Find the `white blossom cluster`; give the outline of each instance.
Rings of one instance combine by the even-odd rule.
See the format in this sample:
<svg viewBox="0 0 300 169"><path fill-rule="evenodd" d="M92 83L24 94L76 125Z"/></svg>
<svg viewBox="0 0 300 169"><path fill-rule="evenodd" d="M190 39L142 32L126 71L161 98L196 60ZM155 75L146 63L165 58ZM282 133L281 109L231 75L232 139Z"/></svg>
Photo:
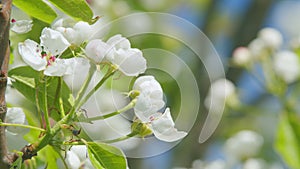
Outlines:
<svg viewBox="0 0 300 169"><path fill-rule="evenodd" d="M281 47L283 43L283 38L280 32L275 29L271 28L263 28L258 34L257 38L251 41L247 47L239 47L233 52L233 56L232 60L235 65L243 67L250 68L251 69L253 64L257 63L270 62L272 71L274 69L275 74L285 82L288 84L292 83L299 79L300 73L300 63L299 56L291 49L282 49ZM269 72L265 73L269 75Z"/></svg>
<svg viewBox="0 0 300 169"><path fill-rule="evenodd" d="M193 162L191 169L229 169L233 168L244 169L284 169L281 165L276 162L269 164L262 159L256 157L259 153L262 147L263 143L263 137L257 133L253 131L247 130L243 130L228 139L223 146L224 153L226 154L225 158L222 158L210 161L206 161L198 159ZM186 169L188 168L179 168L173 169Z"/></svg>
<svg viewBox="0 0 300 169"><path fill-rule="evenodd" d="M18 51L25 63L35 70L42 72L47 76L56 76L63 77L67 84L72 87L73 84L82 84L83 82L81 75L83 74L87 75L87 71L91 64L99 65L104 64L108 64L127 76L138 76L146 71L146 59L144 58L141 50L131 47L130 41L126 38L119 35L112 36L106 41L99 39L93 39L92 34L96 26L83 22L79 22L70 27L65 26L64 20L59 20L50 28L43 28L40 38L40 44L32 40L28 39L18 44ZM147 125L158 139L169 142L176 141L186 136L186 132L177 131L175 127L169 108L165 109L164 113L160 112L166 103L163 100L163 92L160 85L153 76L140 76L135 82L133 89L139 93L134 109L136 117L143 123ZM61 57L66 50L76 47L83 51L80 55L70 58L63 58ZM69 81L71 77L72 85Z"/></svg>

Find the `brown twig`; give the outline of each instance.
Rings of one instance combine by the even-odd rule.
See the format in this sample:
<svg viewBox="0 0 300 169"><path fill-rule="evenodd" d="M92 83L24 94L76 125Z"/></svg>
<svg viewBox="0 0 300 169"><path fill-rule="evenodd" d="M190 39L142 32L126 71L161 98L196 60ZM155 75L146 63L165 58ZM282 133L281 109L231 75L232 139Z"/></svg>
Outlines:
<svg viewBox="0 0 300 169"><path fill-rule="evenodd" d="M0 73L0 117L1 121L5 121L6 111L7 110L6 106L5 95L7 80L7 76L9 57L10 56L9 39L10 16L11 10L12 0L4 0L1 2L0 0L0 64L1 68ZM5 127L1 126L0 127L0 168L3 169L8 169L9 167L9 161L7 158L7 154L8 154L6 141L5 132Z"/></svg>

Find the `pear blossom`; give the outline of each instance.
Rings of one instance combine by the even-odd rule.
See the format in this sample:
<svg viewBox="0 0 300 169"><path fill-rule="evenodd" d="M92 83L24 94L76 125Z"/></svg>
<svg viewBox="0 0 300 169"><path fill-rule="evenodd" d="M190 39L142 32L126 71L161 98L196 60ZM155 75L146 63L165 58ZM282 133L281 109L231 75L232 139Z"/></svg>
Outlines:
<svg viewBox="0 0 300 169"><path fill-rule="evenodd" d="M251 60L251 53L249 49L245 47L238 47L238 48L234 50L233 55L233 60L234 64L238 65L239 66L244 66L248 64Z"/></svg>
<svg viewBox="0 0 300 169"><path fill-rule="evenodd" d="M273 64L275 72L279 76L286 82L289 83L291 83L295 81L299 78L300 72L300 61L297 55L294 53L290 51L281 51L277 53L274 56Z"/></svg>
<svg viewBox="0 0 300 169"><path fill-rule="evenodd" d="M26 119L25 114L22 109L22 108L15 107L13 108L7 108L6 121L6 123L20 124L24 124L26 123ZM13 126L9 126L6 128L9 133L16 135L22 133L24 130L24 128L17 127Z"/></svg>
<svg viewBox="0 0 300 169"><path fill-rule="evenodd" d="M71 44L79 46L81 44L85 41L89 39L93 32L93 29L91 25L90 25L86 22L80 21L75 24L72 28L70 27L63 27L63 23L62 25L63 19L60 20L53 26L55 30L59 31L68 41Z"/></svg>
<svg viewBox="0 0 300 169"><path fill-rule="evenodd" d="M283 42L283 38L280 32L277 30L273 28L263 28L263 29L259 31L258 35L258 39L259 38L264 42L265 46L270 48L273 49L278 49L282 43Z"/></svg>
<svg viewBox="0 0 300 169"><path fill-rule="evenodd" d="M233 105L237 104L236 103L236 99L235 96L236 90L234 84L230 81L226 79L219 79L212 83L207 96L206 97L204 103L207 109L212 109L215 111L220 111L224 106L224 104ZM210 106L213 104L213 107Z"/></svg>
<svg viewBox="0 0 300 169"><path fill-rule="evenodd" d="M91 40L87 45L85 49L85 52L88 58L89 58L95 62L98 63L102 62L107 54L108 54L110 46L106 43L99 39L94 39L96 40Z"/></svg>
<svg viewBox="0 0 300 169"><path fill-rule="evenodd" d="M244 131L241 131L232 137L227 140L224 146L225 152L231 157L235 159L242 159L247 157L251 157L257 154L262 146L263 142L264 141L262 136L253 131L246 130L242 130Z"/></svg>
<svg viewBox="0 0 300 169"><path fill-rule="evenodd" d="M133 89L140 92L138 96L137 95L137 100L134 109L135 114L141 122L147 124L157 139L162 140L162 141L171 142L181 139L187 135L187 132L179 131L175 128L175 124L171 116L170 109L167 107L164 113L160 113L159 110L162 109L165 104L163 100L163 93L162 89L160 85L153 76L142 76L137 79L134 84Z"/></svg>
<svg viewBox="0 0 300 169"><path fill-rule="evenodd" d="M256 159L250 158L252 159L248 159L244 164L243 169L263 169L268 168L265 161L261 159Z"/></svg>
<svg viewBox="0 0 300 169"><path fill-rule="evenodd" d="M87 155L87 149L85 145L76 145L71 147L70 151L67 152L66 157L66 162L71 169L76 169L80 168L85 169L92 169L94 168L91 163Z"/></svg>
<svg viewBox="0 0 300 169"><path fill-rule="evenodd" d="M117 66L120 71L124 74L128 76L136 76L140 74L145 72L146 68L146 61L142 53L139 49L129 47L131 46L131 45L128 39L125 38L118 34L108 39L107 43L110 47L110 51L107 56L106 59Z"/></svg>
<svg viewBox="0 0 300 169"><path fill-rule="evenodd" d="M140 76L135 82L133 86L133 89L139 91L140 93L137 99L134 109L136 115L141 121L146 122L147 122L152 115L160 110L165 104L163 100L163 93L162 89L160 85L153 76Z"/></svg>
<svg viewBox="0 0 300 169"><path fill-rule="evenodd" d="M19 43L18 47L19 53L24 61L26 63L30 66L35 70L40 71L44 71L44 74L50 76L63 76L67 71L69 66L66 63L66 59L59 59L58 57L69 47L69 43L62 35L62 34L56 31L49 28L44 28L41 35L40 39L41 43L40 45L34 41L27 39L23 43Z"/></svg>
<svg viewBox="0 0 300 169"><path fill-rule="evenodd" d="M179 131L175 128L175 124L171 116L170 109L168 108L167 107L164 113L158 113L154 114L149 118L150 122L149 121L150 125L149 127L152 129L154 136L160 140L167 142L173 142L179 140L183 138L187 135L187 133L183 131Z"/></svg>
<svg viewBox="0 0 300 169"><path fill-rule="evenodd" d="M10 29L14 32L19 34L23 34L28 32L31 31L33 25L31 20L18 20L12 19L11 23L11 27Z"/></svg>

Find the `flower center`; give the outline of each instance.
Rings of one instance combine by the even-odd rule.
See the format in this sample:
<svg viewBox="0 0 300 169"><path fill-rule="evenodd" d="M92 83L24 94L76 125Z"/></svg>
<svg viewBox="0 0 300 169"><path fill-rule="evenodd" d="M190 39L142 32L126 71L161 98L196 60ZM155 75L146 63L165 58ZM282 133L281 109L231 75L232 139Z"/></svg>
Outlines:
<svg viewBox="0 0 300 169"><path fill-rule="evenodd" d="M43 46L41 46L42 50L41 53L41 57L44 58L46 57L47 62L47 66L51 65L55 62L56 58L56 56L52 55L50 52L48 53L45 51ZM39 50L36 51L39 52Z"/></svg>

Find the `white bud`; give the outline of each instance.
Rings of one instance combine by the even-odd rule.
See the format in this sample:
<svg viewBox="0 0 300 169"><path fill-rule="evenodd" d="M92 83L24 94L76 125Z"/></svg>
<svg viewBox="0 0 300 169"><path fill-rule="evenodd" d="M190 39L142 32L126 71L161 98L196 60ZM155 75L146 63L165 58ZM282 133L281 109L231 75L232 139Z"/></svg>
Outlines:
<svg viewBox="0 0 300 169"><path fill-rule="evenodd" d="M249 49L245 47L239 47L235 49L233 53L233 60L234 64L238 65L239 66L244 66L250 62L251 60L251 53Z"/></svg>
<svg viewBox="0 0 300 169"><path fill-rule="evenodd" d="M290 51L282 51L275 54L273 64L275 72L284 80L288 83L291 83L298 79L300 74L300 64L298 56L294 53Z"/></svg>
<svg viewBox="0 0 300 169"><path fill-rule="evenodd" d="M235 94L235 88L234 84L230 81L226 79L220 79L216 81L212 83L212 84L209 91L204 103L207 109L213 108L216 112L219 112L224 106L226 104L224 103L229 101L228 99ZM213 105L212 107L210 106Z"/></svg>
<svg viewBox="0 0 300 169"><path fill-rule="evenodd" d="M260 30L258 34L258 37L264 42L266 46L272 49L278 49L282 43L283 39L283 38L280 32L275 29L271 28L265 28L261 30Z"/></svg>

